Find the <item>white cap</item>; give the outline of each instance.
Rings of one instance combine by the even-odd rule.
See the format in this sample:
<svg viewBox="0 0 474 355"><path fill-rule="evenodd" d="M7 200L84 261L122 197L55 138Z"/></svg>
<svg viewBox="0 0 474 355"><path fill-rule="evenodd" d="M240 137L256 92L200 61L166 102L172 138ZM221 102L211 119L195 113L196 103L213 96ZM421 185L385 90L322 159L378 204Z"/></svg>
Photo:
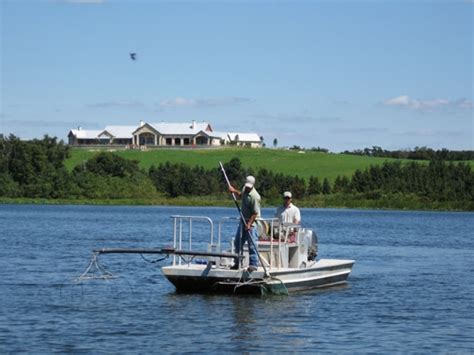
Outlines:
<svg viewBox="0 0 474 355"><path fill-rule="evenodd" d="M255 178L252 176L250 175L246 177L245 187L252 188L253 188L253 187L255 183Z"/></svg>
<svg viewBox="0 0 474 355"><path fill-rule="evenodd" d="M283 193L283 197L287 197L292 198L292 193L288 191L286 191Z"/></svg>

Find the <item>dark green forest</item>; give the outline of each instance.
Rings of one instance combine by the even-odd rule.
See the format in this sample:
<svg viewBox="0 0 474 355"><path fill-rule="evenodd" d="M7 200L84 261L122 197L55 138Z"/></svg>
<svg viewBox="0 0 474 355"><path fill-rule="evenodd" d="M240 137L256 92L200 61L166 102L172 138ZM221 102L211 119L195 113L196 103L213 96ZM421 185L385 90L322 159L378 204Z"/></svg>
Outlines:
<svg viewBox="0 0 474 355"><path fill-rule="evenodd" d="M361 150L345 151L344 154L349 154L366 156L392 158L401 159L424 160L436 160L451 161L474 160L474 151L454 151L446 149L436 150L426 147L415 147L414 149L389 151L378 146L374 146L371 148L365 148Z"/></svg>
<svg viewBox="0 0 474 355"><path fill-rule="evenodd" d="M219 168L208 170L202 168L168 162L157 166L151 166L148 171L140 168L138 161L125 159L108 152L102 152L68 172L63 165L69 154L69 148L62 141L46 136L40 140L23 141L12 135L7 138L0 139L0 197L12 199L83 200L109 200L132 199L150 200L160 204L160 199L172 199L189 196L226 198L226 187ZM297 176L282 175L263 168L254 171L243 166L238 158L233 158L224 165L230 180L236 187L240 186L246 175L253 174L256 178L256 187L266 204L278 204L283 191L290 190L302 206L314 206L320 204L325 207L331 204L335 207L374 206L384 207L425 208L474 210L474 173L468 163L434 159L424 164L416 162L402 163L398 161L371 166L364 170L357 170L351 177L339 175L332 184L326 177L322 181L312 175L307 181ZM398 203L367 204L366 201L394 201ZM351 201L350 205L343 201Z"/></svg>

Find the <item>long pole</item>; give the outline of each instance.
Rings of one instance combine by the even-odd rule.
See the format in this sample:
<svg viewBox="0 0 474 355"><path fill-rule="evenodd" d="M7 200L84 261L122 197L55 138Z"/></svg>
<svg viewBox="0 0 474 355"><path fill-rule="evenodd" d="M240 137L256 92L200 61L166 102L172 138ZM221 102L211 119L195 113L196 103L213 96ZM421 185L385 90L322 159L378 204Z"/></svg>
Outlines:
<svg viewBox="0 0 474 355"><path fill-rule="evenodd" d="M256 252L262 266L264 270L265 275L269 276L269 274L267 270L260 254L252 238L249 233L249 243L253 243L252 244ZM244 228L246 224L246 222L242 212L240 206L234 193L232 192L231 192L234 202L238 210L240 217L242 225L242 228ZM222 163L219 160L219 164L222 172L226 181L228 187L230 188L231 185L224 168Z"/></svg>
<svg viewBox="0 0 474 355"><path fill-rule="evenodd" d="M240 206L234 193L232 191L231 193L232 197L235 204L238 210L240 217L241 221L245 226L246 222L245 219L242 213ZM228 187L232 186L231 185L229 180L227 176L224 168L221 162L219 162L221 170L223 174L226 181Z"/></svg>

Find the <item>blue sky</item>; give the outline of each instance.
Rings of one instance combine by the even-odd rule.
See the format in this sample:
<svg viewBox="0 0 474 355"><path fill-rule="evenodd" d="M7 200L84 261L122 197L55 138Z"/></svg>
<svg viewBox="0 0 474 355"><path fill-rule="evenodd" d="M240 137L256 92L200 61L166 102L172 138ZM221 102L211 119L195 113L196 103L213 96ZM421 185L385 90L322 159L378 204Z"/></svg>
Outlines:
<svg viewBox="0 0 474 355"><path fill-rule="evenodd" d="M158 122L209 121L216 131L257 132L270 147L275 137L279 146L323 147L335 152L378 146L388 149L409 149L418 146L454 149L474 149L473 104L473 33L474 3L470 1L327 1L203 1L181 2L99 0L1 1L1 69L0 132L26 138L41 138L45 133L65 140L69 130L81 126L85 129L100 129L107 125L138 125L139 121ZM130 60L129 52L137 52L137 61Z"/></svg>

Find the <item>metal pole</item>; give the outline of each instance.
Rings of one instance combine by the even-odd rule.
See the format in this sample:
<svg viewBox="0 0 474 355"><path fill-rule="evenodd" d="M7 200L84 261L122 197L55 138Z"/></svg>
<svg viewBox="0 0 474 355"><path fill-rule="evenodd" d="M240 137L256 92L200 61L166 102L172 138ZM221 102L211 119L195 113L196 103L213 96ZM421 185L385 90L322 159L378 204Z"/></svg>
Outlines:
<svg viewBox="0 0 474 355"><path fill-rule="evenodd" d="M252 243L254 247L261 264L264 270L265 275L266 275L270 276L265 266L261 256L258 250L256 245L250 235L249 236L249 243ZM234 193L232 192L231 194L233 198L235 204L239 212L240 217L241 219L242 227L243 229L246 224L246 222L241 210L241 209L237 200ZM224 168L221 162L219 162L222 171L225 179L227 183L228 187L231 187L230 182L227 176Z"/></svg>

